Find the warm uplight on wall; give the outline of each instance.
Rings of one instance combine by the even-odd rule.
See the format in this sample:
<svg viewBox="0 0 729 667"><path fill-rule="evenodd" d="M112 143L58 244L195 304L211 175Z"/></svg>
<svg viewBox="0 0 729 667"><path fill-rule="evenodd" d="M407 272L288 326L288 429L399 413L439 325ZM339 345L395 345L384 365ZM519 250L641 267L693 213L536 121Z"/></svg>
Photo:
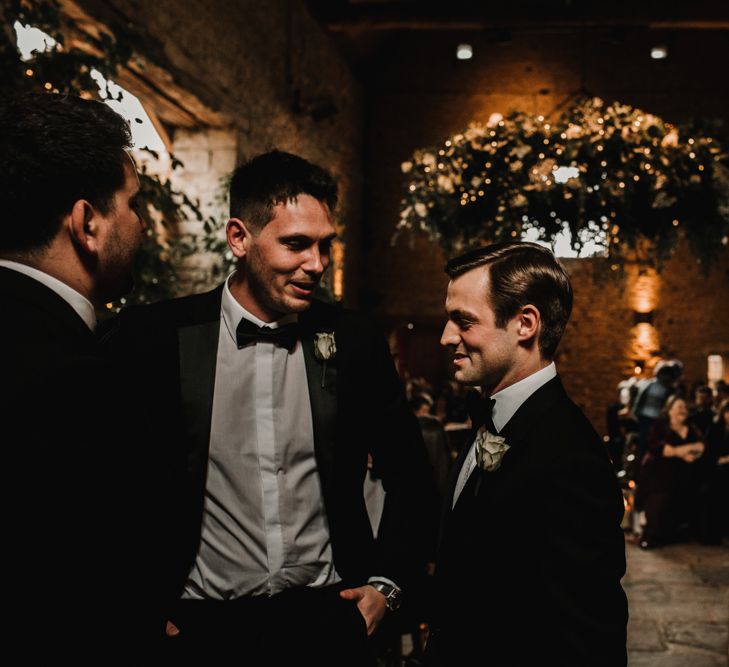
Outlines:
<svg viewBox="0 0 729 667"><path fill-rule="evenodd" d="M467 60L472 58L473 54L473 50L471 44L463 43L458 45L456 52L457 59L462 60Z"/></svg>
<svg viewBox="0 0 729 667"><path fill-rule="evenodd" d="M652 47L650 52L651 58L656 60L663 59L667 58L668 54L668 48L664 45L657 45Z"/></svg>
<svg viewBox="0 0 729 667"><path fill-rule="evenodd" d="M723 357L720 355L712 354L707 357L707 378L710 385L715 386L718 381L723 379L724 375L724 366Z"/></svg>
<svg viewBox="0 0 729 667"><path fill-rule="evenodd" d="M634 312L641 314L652 313L658 304L660 288L660 279L654 270L648 270L641 275L638 275L629 286L628 295L629 304Z"/></svg>
<svg viewBox="0 0 729 667"><path fill-rule="evenodd" d="M344 244L340 241L334 241L332 245L332 259L333 267L332 290L336 299L340 301L343 297L344 285L344 256L345 258Z"/></svg>

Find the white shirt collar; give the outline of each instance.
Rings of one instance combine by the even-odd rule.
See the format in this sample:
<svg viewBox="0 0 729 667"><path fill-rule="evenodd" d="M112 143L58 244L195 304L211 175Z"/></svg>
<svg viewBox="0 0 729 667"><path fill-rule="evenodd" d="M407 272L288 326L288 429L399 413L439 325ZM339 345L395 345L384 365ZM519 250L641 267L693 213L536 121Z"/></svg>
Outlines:
<svg viewBox="0 0 729 667"><path fill-rule="evenodd" d="M237 327L241 319L245 318L260 327L266 327L274 329L286 324L297 321L298 317L296 313L288 314L273 322L265 322L251 313L240 304L231 293L229 287L229 282L235 271L229 275L224 284L221 300L221 310L224 322L229 333L233 340L237 342Z"/></svg>
<svg viewBox="0 0 729 667"><path fill-rule="evenodd" d="M65 283L44 272L24 264L10 260L0 259L0 266L14 270L41 283L54 292L68 303L90 329L94 331L96 327L96 313L93 305L87 298Z"/></svg>
<svg viewBox="0 0 729 667"><path fill-rule="evenodd" d="M522 404L537 390L557 375L555 363L551 362L548 366L492 395L491 398L495 400L492 415L494 426L500 432Z"/></svg>

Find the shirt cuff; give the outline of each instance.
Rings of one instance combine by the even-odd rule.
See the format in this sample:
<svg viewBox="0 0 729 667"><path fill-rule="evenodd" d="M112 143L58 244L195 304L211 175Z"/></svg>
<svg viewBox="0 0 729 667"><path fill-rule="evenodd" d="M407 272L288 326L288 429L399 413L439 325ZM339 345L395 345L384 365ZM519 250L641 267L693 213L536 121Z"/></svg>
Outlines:
<svg viewBox="0 0 729 667"><path fill-rule="evenodd" d="M381 576L373 576L368 579L368 584L375 583L384 583L394 587L395 588L400 591L402 590L396 583L389 579L385 577Z"/></svg>

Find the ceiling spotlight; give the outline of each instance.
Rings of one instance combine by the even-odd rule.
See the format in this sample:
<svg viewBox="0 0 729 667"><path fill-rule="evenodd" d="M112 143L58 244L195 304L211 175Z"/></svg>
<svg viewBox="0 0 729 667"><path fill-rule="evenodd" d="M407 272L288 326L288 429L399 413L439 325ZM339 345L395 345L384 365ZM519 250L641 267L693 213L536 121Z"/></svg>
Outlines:
<svg viewBox="0 0 729 667"><path fill-rule="evenodd" d="M663 59L667 58L668 54L668 48L664 45L657 45L653 47L652 46L650 54L652 59Z"/></svg>
<svg viewBox="0 0 729 667"><path fill-rule="evenodd" d="M473 50L470 44L463 43L458 45L456 52L457 59L462 60L467 60L472 58L473 54Z"/></svg>

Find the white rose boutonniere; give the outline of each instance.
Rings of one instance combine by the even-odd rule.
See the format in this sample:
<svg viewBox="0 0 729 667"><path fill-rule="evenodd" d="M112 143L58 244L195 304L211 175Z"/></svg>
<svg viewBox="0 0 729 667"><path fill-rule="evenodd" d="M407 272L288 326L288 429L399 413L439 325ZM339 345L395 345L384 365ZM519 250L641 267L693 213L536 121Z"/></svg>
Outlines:
<svg viewBox="0 0 729 667"><path fill-rule="evenodd" d="M491 433L483 428L479 433L476 440L476 458L478 467L483 470L489 472L495 471L500 467L503 457L510 447L505 441L505 438Z"/></svg>
<svg viewBox="0 0 729 667"><path fill-rule="evenodd" d="M336 346L334 333L324 332L326 333L316 333L315 335L314 348L315 356L318 360L325 361L333 358L336 354Z"/></svg>
<svg viewBox="0 0 729 667"><path fill-rule="evenodd" d="M325 385L326 367L326 361L334 358L336 354L336 346L335 337L333 332L315 333L314 346L314 353L316 358L323 362L322 375L322 389Z"/></svg>

